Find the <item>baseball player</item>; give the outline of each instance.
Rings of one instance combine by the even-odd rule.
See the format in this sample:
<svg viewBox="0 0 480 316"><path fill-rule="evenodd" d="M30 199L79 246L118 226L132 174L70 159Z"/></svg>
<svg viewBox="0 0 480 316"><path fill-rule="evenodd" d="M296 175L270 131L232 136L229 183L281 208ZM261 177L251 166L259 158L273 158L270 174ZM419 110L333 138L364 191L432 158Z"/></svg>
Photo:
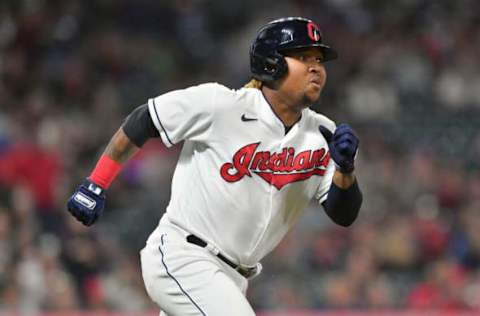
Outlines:
<svg viewBox="0 0 480 316"><path fill-rule="evenodd" d="M92 225L103 212L106 191L124 164L150 138L159 138L168 147L184 142L172 181L171 200L157 227L150 236L141 252L142 273L147 293L160 307L162 315L255 315L245 296L248 280L259 274L261 269L260 260L278 244L313 199L321 205L332 220L342 226L349 226L356 218L362 202L362 196L354 174L354 162L360 141L348 124L337 125L331 120L308 109L318 99L326 81L326 73L323 63L337 57L336 51L323 43L320 30L314 22L303 17L276 19L261 28L251 46L250 53L252 80L243 89L233 90L216 83L209 83L167 93L151 99L131 113L110 141L90 176L78 187L68 202L68 211L85 225Z"/></svg>

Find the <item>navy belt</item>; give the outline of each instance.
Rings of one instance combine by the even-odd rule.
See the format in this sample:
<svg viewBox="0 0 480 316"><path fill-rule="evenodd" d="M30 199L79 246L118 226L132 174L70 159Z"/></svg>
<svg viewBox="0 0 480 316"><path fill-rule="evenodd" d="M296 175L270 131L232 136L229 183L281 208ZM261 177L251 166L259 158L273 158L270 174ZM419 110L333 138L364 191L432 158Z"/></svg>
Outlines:
<svg viewBox="0 0 480 316"><path fill-rule="evenodd" d="M257 268L255 267L251 268L247 268L241 267L241 266L234 263L220 253L217 253L216 256L224 262L235 270L240 274L246 278L248 278L252 276L256 273ZM191 234L186 237L187 242L191 243L203 248L206 248L208 244L203 240L196 236L192 234Z"/></svg>

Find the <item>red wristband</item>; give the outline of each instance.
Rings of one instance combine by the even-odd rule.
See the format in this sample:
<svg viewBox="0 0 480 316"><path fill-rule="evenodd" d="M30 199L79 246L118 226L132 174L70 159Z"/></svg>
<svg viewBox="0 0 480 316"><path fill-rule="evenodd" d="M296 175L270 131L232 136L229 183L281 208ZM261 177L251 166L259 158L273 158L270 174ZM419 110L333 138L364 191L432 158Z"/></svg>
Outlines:
<svg viewBox="0 0 480 316"><path fill-rule="evenodd" d="M116 177L122 168L122 164L113 160L109 157L107 155L103 154L100 158L90 176L89 179L104 189L108 189L108 188L112 182Z"/></svg>

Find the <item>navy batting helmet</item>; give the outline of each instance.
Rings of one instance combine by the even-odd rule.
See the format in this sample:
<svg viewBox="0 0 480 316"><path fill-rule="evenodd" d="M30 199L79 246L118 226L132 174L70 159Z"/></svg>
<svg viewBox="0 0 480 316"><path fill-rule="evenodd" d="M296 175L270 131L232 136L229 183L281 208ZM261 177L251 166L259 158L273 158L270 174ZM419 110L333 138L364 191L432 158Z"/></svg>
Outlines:
<svg viewBox="0 0 480 316"><path fill-rule="evenodd" d="M321 51L323 55L323 62L337 58L337 51L322 43L322 35L317 25L312 21L308 19L299 17L289 17L272 21L260 29L250 48L250 65L252 74L254 78L264 82L270 82L279 79L287 73L288 68L284 57L282 53L289 50L310 47L318 47Z"/></svg>

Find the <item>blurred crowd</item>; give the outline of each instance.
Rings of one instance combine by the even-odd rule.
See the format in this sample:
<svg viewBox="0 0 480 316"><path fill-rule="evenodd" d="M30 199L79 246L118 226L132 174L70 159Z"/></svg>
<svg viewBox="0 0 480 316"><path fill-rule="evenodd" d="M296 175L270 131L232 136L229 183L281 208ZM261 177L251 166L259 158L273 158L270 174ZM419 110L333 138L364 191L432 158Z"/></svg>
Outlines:
<svg viewBox="0 0 480 316"><path fill-rule="evenodd" d="M2 0L0 8L0 311L73 310L104 310L141 311L155 308L146 296L141 278L138 253L168 204L171 178L180 147L167 150L159 141L149 141L107 192L107 211L95 227L86 229L65 212L65 202L72 190L88 175L112 134L131 110L163 92L213 80L237 89L249 80L248 48L259 26L273 19L287 15L307 16L317 21L327 42L338 50L341 58L327 65L329 79L321 100L312 107L338 121L353 124L361 140L356 171L365 197L359 218L349 229L333 225L318 205L312 204L298 224L276 250L264 260L264 273L251 282L248 297L257 310L320 309L383 309L428 308L480 310L480 118L480 2L473 0L441 1L413 0L347 0L231 1L173 0L163 1L129 0Z"/></svg>

